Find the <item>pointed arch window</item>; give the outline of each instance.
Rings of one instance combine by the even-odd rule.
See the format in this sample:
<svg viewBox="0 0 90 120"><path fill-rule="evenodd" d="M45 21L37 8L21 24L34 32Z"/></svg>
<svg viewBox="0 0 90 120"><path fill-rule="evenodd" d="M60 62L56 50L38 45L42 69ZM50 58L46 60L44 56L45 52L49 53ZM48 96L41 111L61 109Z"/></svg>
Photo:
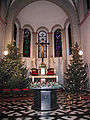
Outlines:
<svg viewBox="0 0 90 120"><path fill-rule="evenodd" d="M47 33L44 31L40 31L38 34L38 42L41 43L43 38L45 44L46 42L47 44ZM41 46L38 46L38 58L41 58ZM47 46L44 46L44 58L47 58Z"/></svg>
<svg viewBox="0 0 90 120"><path fill-rule="evenodd" d="M24 30L24 35L23 48L23 57L30 57L30 47L31 39L31 35L30 31L26 28Z"/></svg>
<svg viewBox="0 0 90 120"><path fill-rule="evenodd" d="M54 49L55 57L62 57L62 42L61 33L61 29L57 29L54 33Z"/></svg>

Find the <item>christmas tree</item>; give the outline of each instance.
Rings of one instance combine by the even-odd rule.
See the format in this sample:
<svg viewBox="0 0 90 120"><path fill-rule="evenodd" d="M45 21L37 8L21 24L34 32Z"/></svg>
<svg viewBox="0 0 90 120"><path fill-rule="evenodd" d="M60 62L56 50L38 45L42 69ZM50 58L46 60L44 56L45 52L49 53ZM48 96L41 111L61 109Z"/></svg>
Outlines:
<svg viewBox="0 0 90 120"><path fill-rule="evenodd" d="M7 47L8 49L8 55L6 55L2 58L4 59L1 59L0 66L0 87L3 88L22 88L27 86L27 84L28 80L26 79L27 71L27 70L24 66L24 64L21 60L21 54L19 53L19 49L14 45L14 41L13 40L10 44L9 43Z"/></svg>
<svg viewBox="0 0 90 120"><path fill-rule="evenodd" d="M84 90L85 86L86 88L87 76L87 66L84 62L83 57L82 59L82 55L79 55L80 48L79 47L77 43L76 43L74 47L72 49L72 59L70 61L70 65L69 63L67 70L66 68L65 77L65 83L66 91L73 92L79 92L83 90Z"/></svg>

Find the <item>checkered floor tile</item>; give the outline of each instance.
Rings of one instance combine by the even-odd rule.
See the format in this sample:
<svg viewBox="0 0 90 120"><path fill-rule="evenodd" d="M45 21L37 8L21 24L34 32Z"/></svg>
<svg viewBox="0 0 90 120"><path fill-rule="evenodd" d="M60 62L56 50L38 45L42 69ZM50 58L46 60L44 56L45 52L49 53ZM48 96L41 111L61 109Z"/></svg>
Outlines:
<svg viewBox="0 0 90 120"><path fill-rule="evenodd" d="M46 111L44 112L40 111L36 111L31 108L33 104L32 98L27 100L23 100L9 101L5 102L5 101L0 102L0 120L90 120L90 100L82 98L79 94L78 96L76 95L68 95L63 92L64 93L58 92L57 95L57 102L59 106L58 109L57 109L53 111Z"/></svg>

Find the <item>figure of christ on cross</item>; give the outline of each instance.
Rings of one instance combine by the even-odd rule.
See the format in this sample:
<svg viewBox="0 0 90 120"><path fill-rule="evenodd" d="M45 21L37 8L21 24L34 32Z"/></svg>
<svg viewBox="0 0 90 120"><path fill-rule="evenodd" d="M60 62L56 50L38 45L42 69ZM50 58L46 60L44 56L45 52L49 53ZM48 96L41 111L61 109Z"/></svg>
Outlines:
<svg viewBox="0 0 90 120"><path fill-rule="evenodd" d="M41 43L37 43L35 44L41 46L41 54L42 62L43 64L44 52L44 46L46 46L50 44L51 43L44 43L44 39L43 38Z"/></svg>

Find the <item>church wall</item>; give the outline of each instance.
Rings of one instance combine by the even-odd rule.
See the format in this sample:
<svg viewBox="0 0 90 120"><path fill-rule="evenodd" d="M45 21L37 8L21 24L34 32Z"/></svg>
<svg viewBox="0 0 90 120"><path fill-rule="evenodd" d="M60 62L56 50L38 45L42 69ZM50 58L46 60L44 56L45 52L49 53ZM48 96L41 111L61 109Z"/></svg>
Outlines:
<svg viewBox="0 0 90 120"><path fill-rule="evenodd" d="M0 61L3 55L4 50L4 46L5 34L5 29L6 23L5 25L7 11L7 0L0 0Z"/></svg>
<svg viewBox="0 0 90 120"><path fill-rule="evenodd" d="M84 17L84 20L82 24L81 25L81 40L82 48L84 53L83 57L84 55L85 62L87 62L89 71L88 70L89 82L88 86L90 90L90 12L87 14L89 14L87 18L85 19Z"/></svg>
<svg viewBox="0 0 90 120"><path fill-rule="evenodd" d="M48 29L47 34L47 39L49 43L50 41L50 45L49 45L47 50L48 56L47 58L44 58L44 63L46 64L47 68L49 67L49 63L49 59L53 59L51 58L54 57L54 51L53 53L54 48L54 44L53 39L54 35L53 35L54 33L50 30L54 27L52 26L58 25L62 27L63 29L65 21L67 18L66 14L65 13L62 9L55 5L55 4L44 1L40 2L33 3L25 7L18 15L19 16L17 16L21 24L21 29L24 25L28 24L32 26L35 32L34 31L33 36L32 53L35 53L30 57L32 58L23 58L24 62L25 60L25 65L28 67L29 71L28 70L28 75L30 75L30 70L33 66L37 67L39 70L39 66L41 62L41 58L38 58L37 47L35 43L37 42L38 37L37 33L38 34L37 30L40 28L42 28L42 26L47 28ZM63 58L53 58L54 62L50 64L53 64L50 67L54 67L56 72L56 76L57 74L59 78L59 83L63 84ZM35 65L35 61L37 62L36 66ZM48 14L43 14L43 13L47 13ZM34 10L32 9L35 8ZM51 6L53 7L50 7Z"/></svg>
<svg viewBox="0 0 90 120"><path fill-rule="evenodd" d="M7 11L7 0L1 0L1 2L0 0L1 4L0 8L1 6L0 11L0 15L5 22Z"/></svg>
<svg viewBox="0 0 90 120"><path fill-rule="evenodd" d="M33 29L34 27L35 33L36 31L39 27L43 26L47 27L50 32L51 32L51 29L54 25L59 24L63 27L66 19L67 19L67 16L65 12L60 8L54 4L46 1L40 1L33 3L29 5L22 9L18 15L19 16L17 16L21 23L22 28L25 24L29 24L32 25ZM48 14L43 14L46 13Z"/></svg>
<svg viewBox="0 0 90 120"><path fill-rule="evenodd" d="M79 0L78 3L78 9L79 13L78 11L80 22L83 20L84 14L84 5L83 0Z"/></svg>
<svg viewBox="0 0 90 120"><path fill-rule="evenodd" d="M13 19L15 19L15 18L23 7L24 7L30 3L31 4L31 3L33 4L36 3L36 0L31 1L31 0L19 0L19 1L16 0L13 5L10 7L9 12L8 12L9 14L8 14L8 20L7 21L8 21L8 23L6 27L6 36L5 36L5 42L6 44L5 44L5 48L6 48L8 42L12 40L12 23L13 23ZM78 22L77 21L78 20L74 10L75 11L73 7L72 4L70 4L70 2L68 2L68 0L64 0L63 2L62 0L55 0L54 2L53 0L48 0L48 1L37 1L37 2L47 2L50 1L51 3L54 3L54 5L56 5L57 7L62 8L64 11L68 16L71 19L72 22L72 25L73 25L73 39L74 39L74 41L80 41L79 27L78 27L78 24L77 24ZM58 17L54 17L53 19L50 15L50 18L52 18L51 20L53 21L53 20L56 20L56 18L58 18L59 17L59 14L57 14L58 15ZM59 22L61 23L61 22L65 22L63 20L65 20L65 18L62 19L62 21L59 20ZM36 7L34 7L34 9L31 9L31 11L28 12L32 12L32 10L35 10ZM41 23L42 19L40 19L40 21L37 21L40 22L40 24L43 24ZM48 13L48 11L46 11L42 13ZM53 7L51 5L49 6L51 8ZM49 21L50 20L49 17L47 17ZM21 18L21 20L24 20ZM31 21L31 19L28 20ZM61 19L62 17L60 16ZM42 5L40 7L42 7ZM40 17L38 16L38 18ZM25 17L26 19L28 19ZM46 15L46 14L43 14ZM21 3L23 3L21 4ZM18 6L16 7L16 6ZM62 16L64 16L62 15ZM32 16L31 17L32 18ZM19 3L20 3L20 4ZM38 8L39 8L39 7ZM45 21L46 22L46 21ZM37 23L37 22L36 22ZM56 23L57 24L57 23ZM34 27L34 26L33 26ZM46 27L47 27L47 26Z"/></svg>
<svg viewBox="0 0 90 120"><path fill-rule="evenodd" d="M56 73L57 76L58 74L59 81L57 81L61 84L64 84L63 73L63 58L59 57L60 58L54 58L54 64L53 65L55 69Z"/></svg>
<svg viewBox="0 0 90 120"><path fill-rule="evenodd" d="M12 40L12 26L13 22L17 16L19 14L20 16L17 17L19 18L21 25L21 30L23 26L23 25L28 24L32 25L32 27L33 27L35 31L33 32L37 32L36 31L39 27L44 26L47 28L48 28L49 32L51 32L51 29L54 25L59 24L62 26L62 30L63 29L65 22L67 18L67 14L72 23L73 33L73 37L74 41L79 41L80 39L79 28L77 23L78 23L77 19L78 20L73 7L67 0L61 1L63 0L54 0L56 1L51 0L45 1L40 1L36 2L36 0L30 1L32 0L21 0L17 1L17 0L16 1L11 7L9 10L8 15L8 21L7 19L8 23L6 27L5 49L6 47L8 42ZM25 14L23 10L25 10L24 9L26 5L27 8L28 4L31 5L36 3L36 5L35 7L33 6L31 10L28 10L29 15L28 13L29 20L28 18L27 20L27 17L25 15L27 15L27 13ZM31 11L31 13L36 10L37 13L36 7L37 9L38 7L39 12L38 14L33 14L34 16L34 19L32 19L33 16L31 16L29 17ZM52 8L54 7L55 9L54 12L52 9L51 12L53 13L49 14L50 10L47 9L45 11L44 7L46 4L46 8L49 7L47 8ZM47 6L46 2L49 2L50 1L51 4L54 4L52 5ZM41 3L39 2L45 3L42 5L38 5L37 3ZM55 10L58 8L60 10L62 10L58 12L57 10ZM20 10L23 11L21 15ZM22 18L22 17L23 14L24 16L24 18ZM44 15L44 17L40 16L43 15ZM42 8L42 10L39 9L40 8ZM39 20L36 19L40 18L39 19ZM57 7L55 7L53 6L55 6ZM38 23L38 27L37 25ZM48 14L45 14L46 13ZM54 16L51 16L52 15ZM20 14L19 13L20 12Z"/></svg>
<svg viewBox="0 0 90 120"><path fill-rule="evenodd" d="M4 44L5 32L5 26L0 20L0 61L2 56Z"/></svg>

